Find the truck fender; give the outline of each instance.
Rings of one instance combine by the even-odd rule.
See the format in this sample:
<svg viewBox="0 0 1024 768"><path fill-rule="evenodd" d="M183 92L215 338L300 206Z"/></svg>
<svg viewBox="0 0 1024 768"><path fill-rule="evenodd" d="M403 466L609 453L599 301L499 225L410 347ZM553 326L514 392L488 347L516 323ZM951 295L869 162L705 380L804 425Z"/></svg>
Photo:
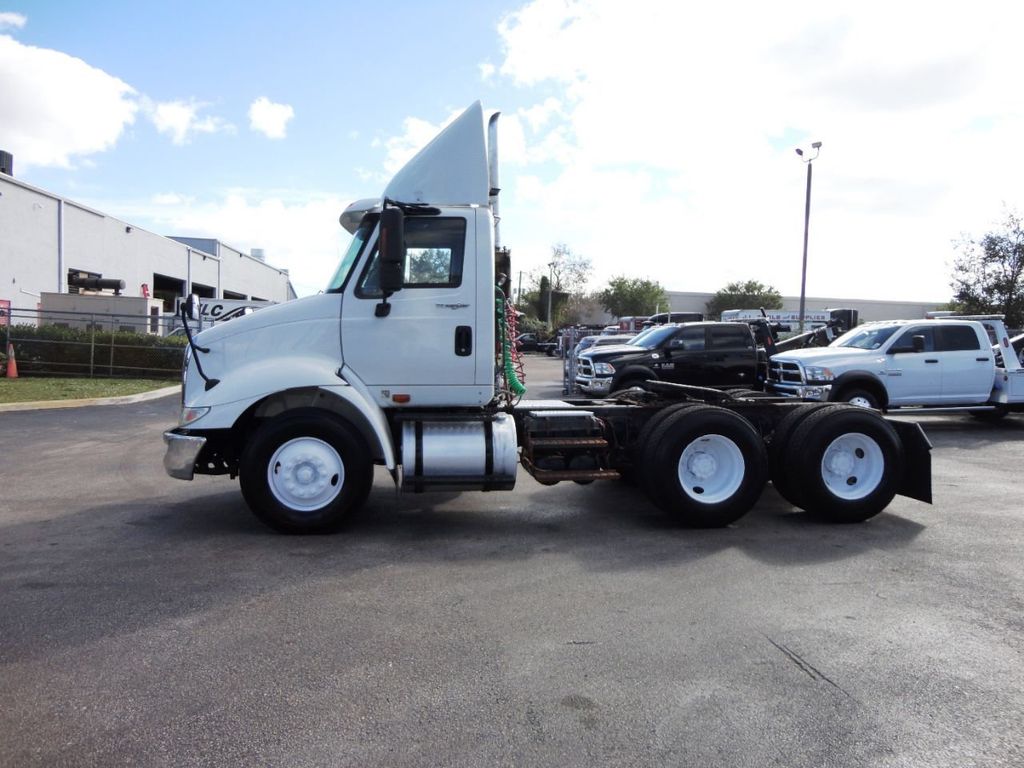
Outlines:
<svg viewBox="0 0 1024 768"><path fill-rule="evenodd" d="M390 472L396 469L395 450L391 434L382 410L354 387L342 384L290 390L275 393L259 401L240 419L240 423L246 421L246 416L253 418L271 418L293 409L308 407L319 408L337 415L358 431L365 441L374 459L383 463Z"/></svg>
<svg viewBox="0 0 1024 768"><path fill-rule="evenodd" d="M851 389L864 389L875 395L879 400L880 408L885 409L888 405L888 393L883 382L869 372L861 371L851 371L842 374L833 381L829 400L838 401L844 392Z"/></svg>
<svg viewBox="0 0 1024 768"><path fill-rule="evenodd" d="M619 383L623 381L635 379L645 380L650 379L659 380L660 378L652 369L646 366L634 365L626 368L621 371L616 372L613 378L611 386L611 391L615 391Z"/></svg>

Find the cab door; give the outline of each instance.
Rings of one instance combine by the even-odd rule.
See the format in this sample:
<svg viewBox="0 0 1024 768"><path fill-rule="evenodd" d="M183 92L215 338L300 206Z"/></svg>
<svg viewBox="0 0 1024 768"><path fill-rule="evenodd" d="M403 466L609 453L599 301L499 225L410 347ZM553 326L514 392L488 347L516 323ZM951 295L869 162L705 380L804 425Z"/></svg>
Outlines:
<svg viewBox="0 0 1024 768"><path fill-rule="evenodd" d="M661 359L652 361L652 368L658 371L660 378L672 382L701 386L709 385L710 381L708 374L708 352L705 326L682 326L669 338L665 340L657 354Z"/></svg>
<svg viewBox="0 0 1024 768"><path fill-rule="evenodd" d="M491 349L480 350L477 337L478 297L476 286L476 233L471 211L468 215L408 216L405 220L406 261L403 287L388 298L386 312L377 308L384 303L379 281L380 261L376 243L346 290L341 325L343 369L367 385L382 407L395 405L394 395L410 396L409 405L477 404L491 395L476 385L476 363L478 354L491 355ZM493 310L489 306L481 317L489 317Z"/></svg>
<svg viewBox="0 0 1024 768"><path fill-rule="evenodd" d="M943 358L942 401L950 404L971 403L981 403L989 400L994 383L994 354L989 343L983 345L974 326L950 323L937 328L939 348Z"/></svg>
<svg viewBox="0 0 1024 768"><path fill-rule="evenodd" d="M894 342L889 346L885 361L886 384L890 405L934 405L942 402L943 359L936 349L934 326L910 326L901 332ZM924 351L914 351L914 336L924 337Z"/></svg>
<svg viewBox="0 0 1024 768"><path fill-rule="evenodd" d="M736 324L732 326L710 326L708 330L708 381L715 386L753 386L756 382L757 356L752 333L746 324Z"/></svg>

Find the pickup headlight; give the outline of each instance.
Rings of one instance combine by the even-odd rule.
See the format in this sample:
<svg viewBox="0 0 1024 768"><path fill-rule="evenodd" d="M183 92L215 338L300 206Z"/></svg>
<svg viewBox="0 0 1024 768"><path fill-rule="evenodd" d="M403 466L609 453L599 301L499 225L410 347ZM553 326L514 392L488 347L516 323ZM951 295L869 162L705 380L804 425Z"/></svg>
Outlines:
<svg viewBox="0 0 1024 768"><path fill-rule="evenodd" d="M808 366L804 368L806 383L819 382L829 382L835 379L833 372L828 367Z"/></svg>
<svg viewBox="0 0 1024 768"><path fill-rule="evenodd" d="M606 376L612 376L615 372L614 366L608 363L602 362L596 362L593 367L595 375Z"/></svg>

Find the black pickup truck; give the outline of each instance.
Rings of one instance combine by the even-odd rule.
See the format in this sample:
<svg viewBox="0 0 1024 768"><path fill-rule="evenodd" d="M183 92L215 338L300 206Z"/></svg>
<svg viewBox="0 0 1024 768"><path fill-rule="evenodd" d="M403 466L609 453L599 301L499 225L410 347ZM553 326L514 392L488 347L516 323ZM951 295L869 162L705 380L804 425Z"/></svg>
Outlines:
<svg viewBox="0 0 1024 768"><path fill-rule="evenodd" d="M763 382L764 351L759 352L752 329L747 323L715 322L695 322L657 327L628 345L592 348L581 353L577 363L576 384L583 393L593 396L601 396L630 387L651 379L698 386L760 389Z"/></svg>

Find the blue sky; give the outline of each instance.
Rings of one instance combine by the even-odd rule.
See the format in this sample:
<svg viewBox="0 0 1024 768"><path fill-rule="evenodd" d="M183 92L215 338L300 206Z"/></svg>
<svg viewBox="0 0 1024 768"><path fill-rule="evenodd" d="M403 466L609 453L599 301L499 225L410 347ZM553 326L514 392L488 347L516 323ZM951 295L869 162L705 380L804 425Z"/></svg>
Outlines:
<svg viewBox="0 0 1024 768"><path fill-rule="evenodd" d="M714 291L730 280L759 279L790 295L799 292L805 170L792 149L818 139L825 144L815 166L808 282L809 296L947 300L955 242L966 233L980 235L1024 199L1024 101L1018 81L1024 59L1015 36L1023 13L1011 2L948 9L932 4L735 3L719 8L700 3L635 0L363 4L19 2L0 2L0 147L14 153L17 177L160 233L211 236L241 248L263 247L274 266L288 268L301 295L322 288L346 239L336 217L350 200L379 194L392 173L444 123L476 99L502 112L502 234L517 271L544 269L552 245L563 242L593 261L592 289L619 274L657 279L670 290Z"/></svg>

